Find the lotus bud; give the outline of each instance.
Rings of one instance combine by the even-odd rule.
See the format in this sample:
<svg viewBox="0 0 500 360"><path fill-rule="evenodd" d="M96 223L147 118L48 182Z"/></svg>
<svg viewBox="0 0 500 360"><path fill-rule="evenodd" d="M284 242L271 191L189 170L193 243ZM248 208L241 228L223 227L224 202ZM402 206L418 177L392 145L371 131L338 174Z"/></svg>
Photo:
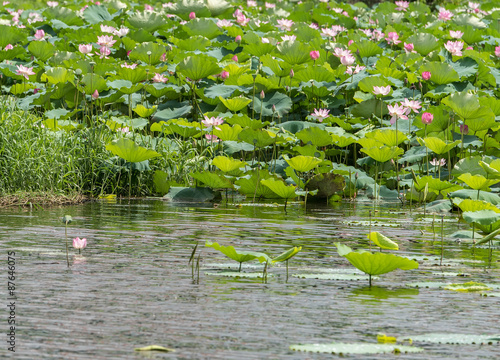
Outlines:
<svg viewBox="0 0 500 360"><path fill-rule="evenodd" d="M263 90L262 90L260 94L260 98L263 99L265 98L265 94Z"/></svg>
<svg viewBox="0 0 500 360"><path fill-rule="evenodd" d="M466 135L468 134L469 130L468 125L462 124L460 126L460 130L461 134Z"/></svg>
<svg viewBox="0 0 500 360"><path fill-rule="evenodd" d="M426 125L431 124L433 120L433 115L432 113L424 112L422 115L422 123Z"/></svg>
<svg viewBox="0 0 500 360"><path fill-rule="evenodd" d="M222 71L220 75L220 78L223 80L227 79L229 76L230 75L228 71Z"/></svg>
<svg viewBox="0 0 500 360"><path fill-rule="evenodd" d="M290 77L293 78L294 76L294 72L292 68L290 71Z"/></svg>
<svg viewBox="0 0 500 360"><path fill-rule="evenodd" d="M276 111L276 107L273 103L272 108L273 113L277 112Z"/></svg>
<svg viewBox="0 0 500 360"><path fill-rule="evenodd" d="M422 76L423 80L428 81L431 77L431 72L426 72L428 71L424 72L423 71Z"/></svg>
<svg viewBox="0 0 500 360"><path fill-rule="evenodd" d="M99 94L97 90L97 89L93 92L92 97L95 101L96 100L99 98Z"/></svg>
<svg viewBox="0 0 500 360"><path fill-rule="evenodd" d="M191 12L189 15L189 19L193 20L194 18L195 20L196 16L195 12Z"/></svg>
<svg viewBox="0 0 500 360"><path fill-rule="evenodd" d="M319 51L315 50L316 51L311 51L310 54L311 59L315 61L316 60L320 57L320 55Z"/></svg>
<svg viewBox="0 0 500 360"><path fill-rule="evenodd" d="M237 55L234 55L232 58L233 61L238 62L238 58Z"/></svg>
<svg viewBox="0 0 500 360"><path fill-rule="evenodd" d="M242 35L237 35L235 38L235 42L240 43L242 39L241 36Z"/></svg>

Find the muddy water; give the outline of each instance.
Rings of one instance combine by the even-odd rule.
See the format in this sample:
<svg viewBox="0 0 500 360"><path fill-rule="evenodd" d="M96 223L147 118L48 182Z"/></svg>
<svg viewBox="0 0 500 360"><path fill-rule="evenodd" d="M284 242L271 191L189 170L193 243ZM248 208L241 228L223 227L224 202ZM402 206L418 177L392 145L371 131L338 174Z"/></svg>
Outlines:
<svg viewBox="0 0 500 360"><path fill-rule="evenodd" d="M202 246L199 284L193 283L188 260L195 242L215 241L244 250L256 250L276 255L293 245L302 245L304 250L290 261L290 274L311 273L352 267L337 254L334 242L341 241L353 247L365 247L369 206L347 204L341 206L312 208L305 213L302 208L291 206L285 215L282 208L244 206L234 207L175 206L161 201L151 201L113 203L99 202L61 209L0 212L0 248L2 256L6 261L8 251L16 251L16 359L141 359L145 358L206 359L304 359L337 357L326 354L295 353L289 350L291 343L376 342L376 333L399 336L441 332L476 334L500 334L499 298L436 289L407 287L407 283L420 281L463 282L470 280L499 284L499 250L477 249L473 252L467 244L454 242L449 235L458 229L468 227L457 222L457 218L447 214L444 224L444 267L438 267L439 260L422 261L420 270L398 271L380 276L369 289L367 281L323 280L292 277L286 283L284 265L270 268L267 285L256 279L233 278L205 274L219 271L220 263L230 263L222 254ZM372 230L380 231L400 243L400 254L407 256L424 255L438 259L441 253L439 216L433 229L438 234L435 241L432 229L432 217L389 206L374 211ZM500 346L456 345L424 345L425 353L400 355L407 359L498 359ZM66 214L72 215L74 222L68 226L68 237L86 237L89 244L80 256L70 247L71 268L67 268L65 250L65 230L59 219ZM176 349L175 353L137 353L134 348L154 344ZM1 292L5 303L7 296L7 272L4 268ZM387 359L396 355L364 355L350 358L369 359ZM10 355L3 335L0 356ZM2 335L7 332L7 310L0 326ZM243 266L244 271L262 271L262 266ZM452 277L453 272L471 274L468 278Z"/></svg>

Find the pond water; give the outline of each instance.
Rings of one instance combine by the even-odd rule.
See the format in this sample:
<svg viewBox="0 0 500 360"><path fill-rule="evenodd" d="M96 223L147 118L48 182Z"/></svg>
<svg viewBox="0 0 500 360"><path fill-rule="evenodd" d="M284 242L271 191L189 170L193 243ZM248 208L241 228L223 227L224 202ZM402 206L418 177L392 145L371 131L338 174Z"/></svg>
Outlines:
<svg viewBox="0 0 500 360"><path fill-rule="evenodd" d="M467 243L454 241L449 234L469 226L458 222L458 216L447 214L444 220L444 266L438 266L441 252L441 217L436 217L434 242L432 215L413 212L396 204L378 207L373 213L372 231L380 231L400 244L400 255L419 258L419 270L398 271L380 276L370 289L367 281L303 279L291 275L298 274L354 270L347 260L338 255L334 243L340 241L352 247L367 247L368 215L374 204L347 204L308 208L307 212L299 205L290 205L285 215L283 207L233 206L176 205L159 200L125 201L95 202L73 207L38 210L12 210L0 212L0 247L5 261L9 250L16 252L16 359L132 359L155 358L198 359L290 359L331 358L338 355L294 352L288 349L291 344L345 342L376 342L377 332L393 336L418 335L434 332L473 334L500 334L499 297L450 291L437 288L414 288L406 285L416 281L458 282L475 281L499 285L499 249L472 248ZM258 279L236 278L206 274L216 272L231 261L217 251L203 246L206 239L243 250L262 251L276 256L293 245L304 247L289 263L290 277L287 282L284 264L270 268L267 284ZM425 353L400 355L407 359L498 359L499 345L474 345L414 344L425 348ZM75 249L70 248L71 267L67 268L65 250L65 230L60 217L70 214L74 220L68 227L68 237L86 237L89 245L79 257ZM201 265L199 283L193 282L189 260L195 242L200 243ZM134 352L134 348L155 344L176 349L173 353ZM360 359L387 359L398 355L352 355ZM262 264L243 265L243 272L262 271ZM4 302L7 297L7 271L4 269ZM3 340L0 356L9 353ZM470 277L453 276L453 273L468 273ZM3 334L8 325L3 321Z"/></svg>

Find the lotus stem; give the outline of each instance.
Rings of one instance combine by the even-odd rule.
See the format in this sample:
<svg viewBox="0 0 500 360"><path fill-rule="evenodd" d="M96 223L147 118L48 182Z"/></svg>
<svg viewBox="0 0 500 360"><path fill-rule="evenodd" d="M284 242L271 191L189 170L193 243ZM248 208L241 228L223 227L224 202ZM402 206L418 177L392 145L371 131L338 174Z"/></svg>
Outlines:
<svg viewBox="0 0 500 360"><path fill-rule="evenodd" d="M372 213L370 209L369 214L369 235L371 234L372 217ZM371 252L371 240L369 236L368 236L369 248Z"/></svg>
<svg viewBox="0 0 500 360"><path fill-rule="evenodd" d="M426 164L427 176L429 176L429 166L428 153L428 149L426 145ZM425 124L424 129L424 139L426 138L427 130L427 124Z"/></svg>
<svg viewBox="0 0 500 360"><path fill-rule="evenodd" d="M69 260L69 254L68 245L67 228L67 223L69 222L65 221L65 230L66 246L66 250L67 262L67 266L70 267Z"/></svg>
<svg viewBox="0 0 500 360"><path fill-rule="evenodd" d="M371 274L367 274L369 275L369 286L371 289L372 283L372 278Z"/></svg>
<svg viewBox="0 0 500 360"><path fill-rule="evenodd" d="M132 170L132 163L130 163L129 174L129 201L131 197L131 186Z"/></svg>
<svg viewBox="0 0 500 360"><path fill-rule="evenodd" d="M440 266L442 266L443 255L444 251L444 215L441 215L441 253Z"/></svg>
<svg viewBox="0 0 500 360"><path fill-rule="evenodd" d="M242 264L242 262L239 263L239 268L238 272L241 272Z"/></svg>
<svg viewBox="0 0 500 360"><path fill-rule="evenodd" d="M289 275L288 268L288 258L286 261L286 283L288 280Z"/></svg>

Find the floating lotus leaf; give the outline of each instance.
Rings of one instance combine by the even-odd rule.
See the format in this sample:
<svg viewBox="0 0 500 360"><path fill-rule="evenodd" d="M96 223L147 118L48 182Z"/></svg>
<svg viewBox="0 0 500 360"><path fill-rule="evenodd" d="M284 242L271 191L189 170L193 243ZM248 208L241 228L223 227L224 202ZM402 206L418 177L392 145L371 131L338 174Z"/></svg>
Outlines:
<svg viewBox="0 0 500 360"><path fill-rule="evenodd" d="M195 36L187 39L183 39L171 38L172 43L176 45L180 50L189 51L205 51L207 47L211 44L210 40L202 36ZM209 74L206 76L213 75L220 73L216 71L212 74Z"/></svg>
<svg viewBox="0 0 500 360"><path fill-rule="evenodd" d="M372 253L360 250L356 252L347 246L340 243L336 243L339 255L346 257L352 265L369 275L381 275L393 271L397 269L406 270L414 269L418 268L418 262L407 258L385 253Z"/></svg>
<svg viewBox="0 0 500 360"><path fill-rule="evenodd" d="M222 175L215 173L207 171L197 172L190 174L193 178L203 183L207 186L213 189L226 189L233 188L233 185L229 179Z"/></svg>
<svg viewBox="0 0 500 360"><path fill-rule="evenodd" d="M227 107L230 111L235 112L239 111L246 107L252 102L252 100L241 96L230 99L225 99L219 96L220 101Z"/></svg>
<svg viewBox="0 0 500 360"><path fill-rule="evenodd" d="M411 340L413 342L440 344L476 344L480 345L498 343L500 336L499 334L486 335L466 334L442 333L429 333L427 334L401 337L400 340Z"/></svg>
<svg viewBox="0 0 500 360"><path fill-rule="evenodd" d="M232 126L228 124L223 124L218 126L219 129L214 128L213 130L213 134L215 135L223 141L238 141L239 137L238 136L241 131L242 131L242 127L240 125L236 124Z"/></svg>
<svg viewBox="0 0 500 360"><path fill-rule="evenodd" d="M307 172L313 169L319 165L322 161L322 160L314 157L306 156L299 155L290 159L285 158L285 160L288 164L291 167L295 170L301 172Z"/></svg>
<svg viewBox="0 0 500 360"><path fill-rule="evenodd" d="M278 180L270 178L271 179L265 179L260 181L261 184L267 187L277 195L281 198L286 199L290 199L296 197L296 192L295 194L296 189L295 186L290 185L286 185L282 180Z"/></svg>
<svg viewBox="0 0 500 360"><path fill-rule="evenodd" d="M151 351L168 352L175 352L175 350L170 348L166 348L162 346L156 345L152 345L148 346L139 348L135 348L134 351Z"/></svg>
<svg viewBox="0 0 500 360"><path fill-rule="evenodd" d="M244 167L247 163L242 161L224 156L216 156L212 161L212 165L213 165L217 166L220 170L227 173L241 168L242 167Z"/></svg>
<svg viewBox="0 0 500 360"><path fill-rule="evenodd" d="M211 247L221 252L225 255L231 259L241 263L257 259L260 263L268 261L271 262L271 258L266 254L261 252L247 251L238 251L232 246L224 246L220 245L216 242L207 241L205 244L206 247Z"/></svg>
<svg viewBox="0 0 500 360"><path fill-rule="evenodd" d="M382 249L396 250L400 250L398 244L394 242L384 235L378 232L370 232L367 237L371 241L377 246L378 246Z"/></svg>
<svg viewBox="0 0 500 360"><path fill-rule="evenodd" d="M286 261L293 257L294 256L299 252L301 251L302 247L300 246L298 247L293 247L274 258L272 260L273 263Z"/></svg>
<svg viewBox="0 0 500 360"><path fill-rule="evenodd" d="M222 70L219 66L214 58L206 55L202 55L198 54L187 57L177 65L176 70L179 73L193 81L196 81L207 77L211 75L219 74Z"/></svg>
<svg viewBox="0 0 500 360"><path fill-rule="evenodd" d="M425 139L419 138L417 139L420 144L420 145L425 146L430 150L435 153L439 155L446 153L452 149L457 145L461 143L460 139L453 142L446 141L448 142L443 141L439 138L435 137L426 137Z"/></svg>
<svg viewBox="0 0 500 360"><path fill-rule="evenodd" d="M320 147L328 146L333 144L333 139L331 135L328 131L315 127L309 127L300 131L295 134L298 139L299 139L305 144L311 143L313 145Z"/></svg>
<svg viewBox="0 0 500 360"><path fill-rule="evenodd" d="M439 41L436 37L429 33L418 33L420 34L415 34L409 37L406 42L409 43L413 43L415 51L421 55L426 56L431 52L437 49L441 46Z"/></svg>
<svg viewBox="0 0 500 360"><path fill-rule="evenodd" d="M424 352L423 348L393 344L380 344L358 343L333 343L329 344L315 344L291 345L289 349L296 351L303 351L321 353L326 353L342 355L355 354L375 354L398 353L415 353Z"/></svg>
<svg viewBox="0 0 500 360"><path fill-rule="evenodd" d="M490 210L480 210L478 211L467 211L463 212L462 216L464 220L468 223L474 223L485 226L491 225L500 220L500 214L498 211Z"/></svg>
<svg viewBox="0 0 500 360"><path fill-rule="evenodd" d="M465 283L459 283L446 285L444 288L445 290L449 290L463 292L470 292L487 291L492 289L485 284L476 282L467 282Z"/></svg>
<svg viewBox="0 0 500 360"><path fill-rule="evenodd" d="M144 161L161 155L155 151L147 149L138 145L132 140L126 138L122 138L117 140L114 140L106 145L106 149L116 155L128 162L135 163Z"/></svg>
<svg viewBox="0 0 500 360"><path fill-rule="evenodd" d="M385 162L395 158L400 155L404 154L404 150L396 146L389 147L384 145L383 147L379 147L363 148L359 151L363 152L376 161L381 162Z"/></svg>
<svg viewBox="0 0 500 360"><path fill-rule="evenodd" d="M490 191L489 186L493 185L499 182L500 182L500 179L488 179L481 175L471 175L470 173L466 173L459 176L458 179L464 182L470 187L475 190L479 190Z"/></svg>
<svg viewBox="0 0 500 360"><path fill-rule="evenodd" d="M419 70L420 73L425 72L431 72L432 76L431 81L439 85L447 84L452 82L459 81L459 76L457 72L448 64L443 62L437 62L429 62L424 64Z"/></svg>
<svg viewBox="0 0 500 360"><path fill-rule="evenodd" d="M369 278L365 275L344 274L342 273L320 273L314 274L292 274L293 278L294 277L306 279L332 280L351 281L365 281ZM377 277L372 277L372 279L377 279Z"/></svg>

